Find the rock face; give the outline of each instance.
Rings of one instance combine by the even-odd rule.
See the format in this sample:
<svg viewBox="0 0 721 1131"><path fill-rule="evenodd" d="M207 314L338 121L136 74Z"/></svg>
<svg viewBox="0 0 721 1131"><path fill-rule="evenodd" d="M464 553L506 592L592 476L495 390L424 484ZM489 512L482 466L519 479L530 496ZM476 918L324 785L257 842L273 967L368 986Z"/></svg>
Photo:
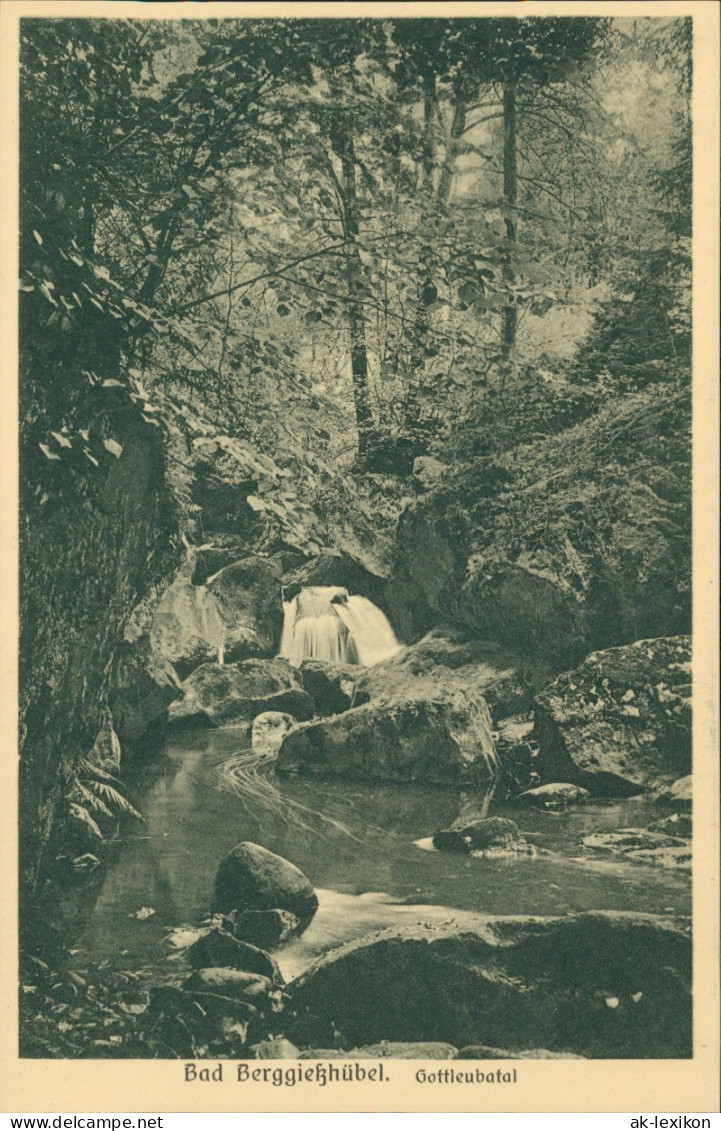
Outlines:
<svg viewBox="0 0 721 1131"><path fill-rule="evenodd" d="M280 586L281 568L275 560L250 556L226 566L209 578L206 584L194 584L193 578L198 576L199 563L191 551L158 605L149 630L150 646L156 661L172 663L182 679L202 663L216 659L220 648L230 662L258 656L271 656L277 651L282 625L282 611Z"/></svg>
<svg viewBox="0 0 721 1131"><path fill-rule="evenodd" d="M263 911L278 909L292 912L299 921L301 930L306 927L317 910L318 901L310 882L298 868L287 860L252 842L241 842L224 857L219 866L215 883L215 909L226 914L234 910L241 912L248 910Z"/></svg>
<svg viewBox="0 0 721 1131"><path fill-rule="evenodd" d="M435 834L433 844L439 850L466 854L470 853L493 856L503 856L515 853L530 855L534 853L533 846L529 844L521 834L515 822L506 818L492 817L477 820L469 823L461 819L454 822L450 827Z"/></svg>
<svg viewBox="0 0 721 1131"><path fill-rule="evenodd" d="M272 711L291 715L294 719L307 720L313 716L313 702L298 681L296 673L284 659L263 660L257 659L228 665L202 664L183 682L183 699L170 705L168 716L172 724L216 726L236 726L251 722L260 714Z"/></svg>
<svg viewBox="0 0 721 1131"><path fill-rule="evenodd" d="M594 912L555 918L507 917L479 918L477 927L448 924L436 929L421 925L401 931L387 930L347 944L325 956L288 987L293 1022L288 1034L297 1044L328 1048L338 1041L346 1048L380 1041L441 1041L457 1046L481 1045L499 1048L544 1049L600 1058L691 1057L691 942L678 923L657 916L618 912Z"/></svg>
<svg viewBox="0 0 721 1131"><path fill-rule="evenodd" d="M501 645L485 641L466 641L451 629L436 629L414 644L406 647L390 659L358 673L353 700L353 707L370 701L385 702L405 697L420 697L422 692L431 697L448 696L459 690L481 693L486 700L494 718L529 709L532 697L532 688L539 688L538 670L532 671L529 665Z"/></svg>
<svg viewBox="0 0 721 1131"><path fill-rule="evenodd" d="M313 699L317 714L321 716L330 716L348 710L351 706L356 682L363 669L349 665L334 664L319 660L304 660L300 669L303 687Z"/></svg>
<svg viewBox="0 0 721 1131"><path fill-rule="evenodd" d="M578 783L597 795L626 796L662 786L690 771L690 638L681 636L641 641L591 654L576 670L561 675L535 698L534 737L540 746L539 769L544 777Z"/></svg>
<svg viewBox="0 0 721 1131"><path fill-rule="evenodd" d="M340 715L303 724L293 729L282 743L275 766L277 775L371 781L421 782L448 785L492 780L498 770L488 709L481 694L474 697L458 691L448 698L431 700L423 698L360 706Z"/></svg>

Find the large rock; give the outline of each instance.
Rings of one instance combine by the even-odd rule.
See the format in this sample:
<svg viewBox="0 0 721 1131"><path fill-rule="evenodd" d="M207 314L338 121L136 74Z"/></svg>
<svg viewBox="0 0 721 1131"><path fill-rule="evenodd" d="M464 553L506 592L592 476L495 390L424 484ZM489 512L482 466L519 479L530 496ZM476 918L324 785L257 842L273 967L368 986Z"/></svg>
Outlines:
<svg viewBox="0 0 721 1131"><path fill-rule="evenodd" d="M433 927L419 925L399 931L392 929L348 943L320 959L288 987L293 1022L287 1025L288 1035L299 1045L354 1047L381 1041L441 1041L456 1046L480 1045L498 1048L543 1049L600 1058L678 1058L691 1056L691 942L680 923L658 916L619 912L592 912L555 918L493 917Z"/></svg>
<svg viewBox="0 0 721 1131"><path fill-rule="evenodd" d="M626 796L661 787L690 772L691 758L690 731L690 638L681 636L641 641L591 654L579 667L558 677L536 697L534 735L540 747L539 769L544 777L581 784L597 795Z"/></svg>
<svg viewBox="0 0 721 1131"><path fill-rule="evenodd" d="M459 690L483 694L494 718L529 709L532 698L532 690L540 688L539 673L506 648L490 641L464 640L451 629L435 629L415 644L403 648L391 658L358 674L353 699L353 707L369 702L386 702L403 698L418 698L424 695L435 698L448 696Z"/></svg>
<svg viewBox="0 0 721 1131"><path fill-rule="evenodd" d="M447 829L441 830L433 836L433 843L436 848L442 851L489 856L505 856L517 853L525 855L533 855L535 850L521 834L516 823L510 819L499 817L491 817L469 822L463 818L458 819Z"/></svg>
<svg viewBox="0 0 721 1131"><path fill-rule="evenodd" d="M273 656L277 652L282 630L281 567L276 560L250 556L226 566L207 581L208 594L214 601L224 629L225 660L231 662L248 658Z"/></svg>
<svg viewBox="0 0 721 1131"><path fill-rule="evenodd" d="M241 912L248 910L261 911L279 909L292 912L299 920L301 929L306 927L317 910L318 902L312 886L301 870L287 860L252 842L240 842L224 857L219 866L215 883L215 909L226 914L234 910Z"/></svg>
<svg viewBox="0 0 721 1131"><path fill-rule="evenodd" d="M321 660L309 659L302 662L300 669L303 686L313 700L318 715L325 716L340 713L349 709L352 702L356 682L363 669L356 666L336 664Z"/></svg>
<svg viewBox="0 0 721 1131"><path fill-rule="evenodd" d="M430 784L453 785L492 780L498 771L488 708L483 697L458 690L442 698L410 698L388 703L372 703L355 708L343 714L296 726L283 740L275 766L277 775L373 781L418 782Z"/></svg>
<svg viewBox="0 0 721 1131"><path fill-rule="evenodd" d="M313 701L300 685L296 673L284 659L267 660L257 659L222 666L206 663L197 668L183 683L183 699L170 705L168 715L169 721L176 725L200 725L220 727L236 726L251 722L259 715L266 712L278 712L289 715L298 720L312 719L314 711Z"/></svg>
<svg viewBox="0 0 721 1131"><path fill-rule="evenodd" d="M150 647L156 660L172 663L182 678L206 661L216 659L221 651L229 662L260 656L271 656L277 651L282 627L281 568L275 560L250 556L226 566L202 584L193 584L199 568L196 556L191 552L157 606L149 631Z"/></svg>

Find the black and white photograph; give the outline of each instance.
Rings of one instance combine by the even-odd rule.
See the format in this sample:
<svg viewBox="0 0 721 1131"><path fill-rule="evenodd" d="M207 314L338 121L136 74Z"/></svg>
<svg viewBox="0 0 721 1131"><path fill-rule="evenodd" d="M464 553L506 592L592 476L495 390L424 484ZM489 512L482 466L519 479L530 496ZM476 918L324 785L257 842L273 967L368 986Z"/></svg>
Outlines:
<svg viewBox="0 0 721 1131"><path fill-rule="evenodd" d="M283 1071L382 1081L399 1060L426 1062L424 1079L489 1082L479 1103L513 1104L513 1086L526 1061L664 1061L670 1074L694 1058L694 809L702 768L692 756L692 281L695 16L639 3L536 16L532 4L468 5L461 16L409 5L313 6L310 13L244 15L243 5L185 4L183 17L163 17L162 6L106 4L45 16L24 5L18 40L19 234L18 366L19 504L19 1058L24 1061L173 1061L185 1079L246 1079L265 1060Z"/></svg>

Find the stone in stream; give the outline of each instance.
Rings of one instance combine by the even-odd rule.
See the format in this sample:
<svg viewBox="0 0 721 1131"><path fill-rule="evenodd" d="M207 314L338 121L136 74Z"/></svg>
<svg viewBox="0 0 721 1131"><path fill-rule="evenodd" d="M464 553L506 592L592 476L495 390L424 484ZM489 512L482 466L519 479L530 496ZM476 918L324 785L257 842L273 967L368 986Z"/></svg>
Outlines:
<svg viewBox="0 0 721 1131"><path fill-rule="evenodd" d="M280 746L285 735L297 721L292 715L277 711L268 711L256 716L253 721L251 732L252 747L254 751L270 755L276 753Z"/></svg>
<svg viewBox="0 0 721 1131"><path fill-rule="evenodd" d="M553 917L503 916L386 930L355 940L328 953L286 988L290 997L285 1032L300 1047L361 1047L381 1041L438 1041L460 1047L483 1045L495 1048L540 1049L600 1058L682 1058L691 1056L691 941L684 921L647 914L605 911Z"/></svg>
<svg viewBox="0 0 721 1131"><path fill-rule="evenodd" d="M628 828L595 833L582 838L585 847L634 860L640 863L653 864L669 868L690 870L692 859L690 844L676 836L641 828Z"/></svg>
<svg viewBox="0 0 721 1131"><path fill-rule="evenodd" d="M463 818L456 819L448 829L440 830L433 838L433 845L441 851L481 854L489 856L504 856L516 853L534 855L534 847L525 840L514 821L500 817L491 817L469 822Z"/></svg>
<svg viewBox="0 0 721 1131"><path fill-rule="evenodd" d="M232 911L265 911L278 909L289 911L298 918L301 930L306 927L317 910L318 902L312 886L301 870L287 860L252 842L242 842L229 851L219 865L215 883L215 910L227 914Z"/></svg>
<svg viewBox="0 0 721 1131"><path fill-rule="evenodd" d="M279 984L283 981L277 964L271 956L261 949L239 940L227 932L219 928L213 928L187 949L186 954L187 961L195 968L219 968L226 967L241 971L262 975Z"/></svg>
<svg viewBox="0 0 721 1131"><path fill-rule="evenodd" d="M299 930L300 924L298 917L290 911L275 908L264 911L232 911L226 918L227 927L236 938L264 949L273 949L286 941Z"/></svg>
<svg viewBox="0 0 721 1131"><path fill-rule="evenodd" d="M269 711L286 713L298 720L312 719L314 711L313 701L299 683L297 674L284 659L252 659L234 664L221 665L205 663L198 668L183 682L183 699L171 704L168 713L169 722L175 725L227 727L249 724L259 715Z"/></svg>
<svg viewBox="0 0 721 1131"><path fill-rule="evenodd" d="M198 991L249 1002L261 1011L279 1012L282 1008L282 992L272 980L265 976L225 967L210 967L197 970L183 983L182 989L187 992Z"/></svg>
<svg viewBox="0 0 721 1131"><path fill-rule="evenodd" d="M589 789L595 796L627 796L666 787L691 769L690 723L691 705L690 639L686 635L645 640L592 653L574 670L561 675L535 697L534 738L539 744L538 769L542 777L574 782Z"/></svg>
<svg viewBox="0 0 721 1131"><path fill-rule="evenodd" d="M497 776L498 766L488 708L482 695L457 689L436 699L410 698L380 703L372 702L339 715L296 726L283 740L275 766L277 775L364 781L415 782L442 785L489 782Z"/></svg>
<svg viewBox="0 0 721 1131"><path fill-rule="evenodd" d="M559 810L585 802L590 796L590 792L582 787L565 782L553 782L522 792L515 800L520 804L548 810Z"/></svg>

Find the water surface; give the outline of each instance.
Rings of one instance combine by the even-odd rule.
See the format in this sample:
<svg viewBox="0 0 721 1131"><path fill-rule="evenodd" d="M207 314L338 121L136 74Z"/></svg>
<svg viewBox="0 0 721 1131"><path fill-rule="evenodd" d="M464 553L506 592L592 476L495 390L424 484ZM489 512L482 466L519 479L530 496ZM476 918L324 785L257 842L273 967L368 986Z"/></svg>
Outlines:
<svg viewBox="0 0 721 1131"><path fill-rule="evenodd" d="M251 840L289 859L304 871L318 892L320 909L306 933L276 954L287 980L331 947L384 926L462 919L464 914L558 914L587 910L615 909L690 914L690 877L664 868L604 857L583 848L582 838L591 832L649 824L659 813L644 799L592 803L562 814L521 809L470 790L443 790L412 785L363 785L359 783L282 781L274 776L271 759L252 752L245 730L198 731L175 737L129 781L134 800L146 818L125 828L112 851L93 911L77 947L102 959L122 955L124 964L166 963L171 952L165 939L172 928L199 924L210 911L215 870L221 857L239 841ZM513 817L528 840L546 852L535 858L483 859L429 851L421 842L462 815L470 819L487 814Z"/></svg>

